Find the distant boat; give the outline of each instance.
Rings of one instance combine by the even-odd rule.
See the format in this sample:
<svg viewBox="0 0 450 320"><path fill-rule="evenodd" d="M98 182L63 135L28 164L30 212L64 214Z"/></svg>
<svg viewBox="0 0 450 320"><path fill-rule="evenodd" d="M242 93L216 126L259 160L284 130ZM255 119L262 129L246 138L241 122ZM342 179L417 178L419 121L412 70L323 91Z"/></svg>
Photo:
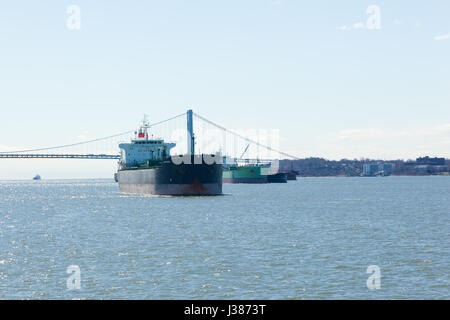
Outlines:
<svg viewBox="0 0 450 320"><path fill-rule="evenodd" d="M41 176L39 174L37 175L32 179L35 180L41 180Z"/></svg>

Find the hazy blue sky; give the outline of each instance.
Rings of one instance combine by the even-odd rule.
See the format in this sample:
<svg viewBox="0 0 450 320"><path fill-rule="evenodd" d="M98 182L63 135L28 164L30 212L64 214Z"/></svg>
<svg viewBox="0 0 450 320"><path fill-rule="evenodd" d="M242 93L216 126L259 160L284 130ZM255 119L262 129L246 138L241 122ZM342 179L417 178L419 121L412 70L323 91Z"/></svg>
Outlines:
<svg viewBox="0 0 450 320"><path fill-rule="evenodd" d="M154 122L184 112L189 105L200 114L229 128L251 128L280 129L281 149L301 157L318 156L334 159L347 158L413 158L427 154L450 157L450 1L297 1L293 0L189 1L17 1L3 2L0 12L0 104L1 111L0 151L19 148L49 146L105 136L134 128L145 112ZM115 167L114 161L0 160L0 178L26 178L38 172L47 177L110 177ZM81 8L81 30L70 30L67 26L67 7L75 4ZM368 29L366 22L370 15L366 11L370 5L378 5L381 14L380 29Z"/></svg>

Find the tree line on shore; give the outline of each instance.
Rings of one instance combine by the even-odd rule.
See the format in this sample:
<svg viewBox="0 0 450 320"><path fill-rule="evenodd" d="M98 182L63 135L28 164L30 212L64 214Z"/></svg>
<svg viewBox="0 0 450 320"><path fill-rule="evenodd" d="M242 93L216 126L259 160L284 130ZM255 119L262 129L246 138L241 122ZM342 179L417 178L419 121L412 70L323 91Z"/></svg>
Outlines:
<svg viewBox="0 0 450 320"><path fill-rule="evenodd" d="M290 160L280 160L279 167L279 172L292 171L296 171L298 176L309 177L344 176L359 176L363 175L363 166L370 163L379 164L388 163L394 165L391 174L394 175L412 175L416 176L423 175L450 175L450 160L446 159L443 165L431 165L416 163L410 160L383 160L357 159L351 160L347 159L335 160L329 160L322 158L304 158L306 159Z"/></svg>

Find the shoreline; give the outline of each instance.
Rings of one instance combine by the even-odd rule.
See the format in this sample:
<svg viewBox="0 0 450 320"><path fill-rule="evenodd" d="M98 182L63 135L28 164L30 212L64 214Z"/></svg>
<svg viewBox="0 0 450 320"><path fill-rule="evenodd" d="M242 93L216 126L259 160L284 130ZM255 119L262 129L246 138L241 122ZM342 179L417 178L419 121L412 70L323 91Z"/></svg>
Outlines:
<svg viewBox="0 0 450 320"><path fill-rule="evenodd" d="M64 181L95 181L112 182L116 183L113 178L55 178L43 179L36 181L32 179L0 179L0 183L7 182L32 182L37 184L42 181L46 182L47 181L51 182ZM340 175L318 176L297 176L297 180L304 178L376 178L399 177L450 177L450 174L441 174L439 175L400 175L378 176L352 176Z"/></svg>

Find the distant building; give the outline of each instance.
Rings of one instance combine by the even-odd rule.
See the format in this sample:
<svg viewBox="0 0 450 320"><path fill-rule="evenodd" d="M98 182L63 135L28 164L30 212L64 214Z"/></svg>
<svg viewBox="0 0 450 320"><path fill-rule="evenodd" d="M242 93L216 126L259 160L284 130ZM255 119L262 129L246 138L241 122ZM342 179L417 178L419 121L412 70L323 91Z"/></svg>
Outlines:
<svg viewBox="0 0 450 320"><path fill-rule="evenodd" d="M375 172L379 171L378 170L378 164L372 164L368 163L370 164L363 164L363 175L366 176L375 176Z"/></svg>
<svg viewBox="0 0 450 320"><path fill-rule="evenodd" d="M363 164L363 176L388 176L392 174L393 169L395 165L391 163L365 163L367 164Z"/></svg>
<svg viewBox="0 0 450 320"><path fill-rule="evenodd" d="M395 166L395 164L391 163L385 163L381 164L381 170L385 176L391 175Z"/></svg>
<svg viewBox="0 0 450 320"><path fill-rule="evenodd" d="M431 158L427 156L425 157L417 158L415 164L418 165L432 165L439 166L446 165L446 163L445 158L439 158L437 157Z"/></svg>

